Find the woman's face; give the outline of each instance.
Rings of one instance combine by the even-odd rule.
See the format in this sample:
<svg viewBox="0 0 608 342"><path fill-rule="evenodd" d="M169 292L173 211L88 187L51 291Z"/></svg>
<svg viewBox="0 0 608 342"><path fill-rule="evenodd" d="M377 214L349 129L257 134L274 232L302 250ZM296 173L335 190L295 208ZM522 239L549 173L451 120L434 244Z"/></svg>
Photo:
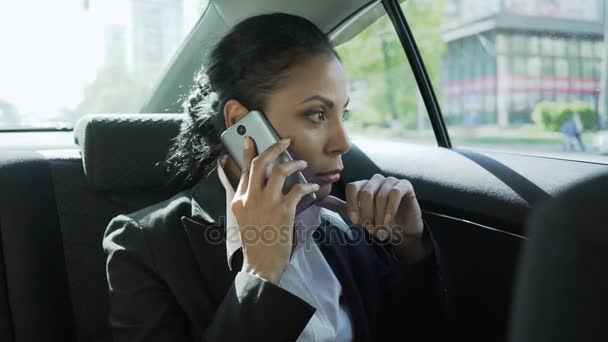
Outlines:
<svg viewBox="0 0 608 342"><path fill-rule="evenodd" d="M307 160L308 166L304 173L308 181L320 184L320 190L316 193L320 199L330 194L332 183L339 181L339 173L343 168L341 156L350 149L350 144L343 122L349 99L347 93L347 81L345 72L341 64L334 55L319 55L290 69L285 85L268 96L264 110L268 119L281 138L291 138L290 150L293 154L294 159Z"/></svg>

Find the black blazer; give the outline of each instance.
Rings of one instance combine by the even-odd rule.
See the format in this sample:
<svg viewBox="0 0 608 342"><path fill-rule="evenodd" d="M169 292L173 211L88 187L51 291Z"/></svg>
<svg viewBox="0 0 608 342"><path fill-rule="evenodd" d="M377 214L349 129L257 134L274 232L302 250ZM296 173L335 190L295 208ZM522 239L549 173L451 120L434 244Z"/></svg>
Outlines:
<svg viewBox="0 0 608 342"><path fill-rule="evenodd" d="M111 307L110 321L116 341L295 341L315 311L313 307L295 295L255 276L238 272L242 264L242 252L235 253L231 272L227 265L224 222L219 220L225 216L225 192L214 170L210 175L193 187L165 201L128 215L120 215L112 220L105 233L103 245L107 255L107 274ZM387 338L408 341L421 340L425 341L438 340L445 327L444 318L445 290L440 281L436 244L433 254L420 262L406 267L399 265L386 246L382 246L366 231L344 217L352 233L350 237L327 218L314 233L314 238L343 288L343 299L349 311L356 341L373 341Z"/></svg>

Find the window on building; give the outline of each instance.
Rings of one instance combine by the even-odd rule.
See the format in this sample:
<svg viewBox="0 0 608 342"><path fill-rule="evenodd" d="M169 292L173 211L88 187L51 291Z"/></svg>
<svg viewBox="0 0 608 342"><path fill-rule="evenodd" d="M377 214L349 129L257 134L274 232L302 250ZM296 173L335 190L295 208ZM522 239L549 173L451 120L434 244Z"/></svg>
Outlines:
<svg viewBox="0 0 608 342"><path fill-rule="evenodd" d="M496 102L495 95L492 93L487 93L485 97L485 111L489 113L495 113Z"/></svg>
<svg viewBox="0 0 608 342"><path fill-rule="evenodd" d="M584 40L580 42L580 55L583 57L592 57L593 53L593 45L591 41L589 40Z"/></svg>
<svg viewBox="0 0 608 342"><path fill-rule="evenodd" d="M568 64L567 59L563 58L556 58L555 61L555 76L562 78L564 78L568 77Z"/></svg>
<svg viewBox="0 0 608 342"><path fill-rule="evenodd" d="M528 76L533 77L537 77L541 76L541 58L536 56L534 57L530 57L528 60L528 67L527 72Z"/></svg>
<svg viewBox="0 0 608 342"><path fill-rule="evenodd" d="M604 45L602 40L598 40L594 42L594 57L602 59L601 58L603 57L604 53Z"/></svg>
<svg viewBox="0 0 608 342"><path fill-rule="evenodd" d="M543 55L553 55L553 41L551 37L546 35L540 38L541 46L541 50Z"/></svg>
<svg viewBox="0 0 608 342"><path fill-rule="evenodd" d="M501 33L496 35L496 51L500 53L505 53L508 49L507 37L505 34Z"/></svg>
<svg viewBox="0 0 608 342"><path fill-rule="evenodd" d="M528 39L528 45L527 43L528 50L528 54L531 55L537 55L539 52L539 38L535 35L531 35Z"/></svg>
<svg viewBox="0 0 608 342"><path fill-rule="evenodd" d="M521 34L516 34L512 36L512 42L511 40L512 45L511 49L513 53L519 54L527 52L526 51L526 47L528 46L526 36L525 36Z"/></svg>
<svg viewBox="0 0 608 342"><path fill-rule="evenodd" d="M582 4L576 5L569 1L552 1L550 11L529 10L532 15L521 16L522 12L515 14L513 6L498 15L501 22L482 27L477 22L464 20L458 26L447 28L437 46L461 46L468 66L484 64L483 57L471 52L483 48L487 50L487 43L479 38L480 34L486 37L495 36L494 55L490 55L495 67L486 79L495 82L493 87L490 82L479 95L469 90L468 84L474 84L476 74L463 73L460 83L452 85L449 105L463 103L462 120L446 120L451 140L454 146L536 154L550 154L576 159L598 156L603 153L608 154L608 129L606 119L607 113L600 112L604 94L601 88L600 79L608 70L602 70L603 58L608 58L603 50L604 40L597 37L599 25L581 25L581 21L588 21L602 12ZM409 6L436 3L432 0L403 1L404 12L416 39L425 39L432 29L414 17L420 12L408 12ZM578 111L583 122L581 136L585 147L584 151L573 144L572 137L566 135L559 129L574 111ZM431 68L437 68L440 64L455 65L451 58L459 58L448 52L440 58L436 51L426 50L421 52L424 60L442 61ZM473 1L459 3L459 12L472 11L478 2ZM436 18L435 24L441 24L442 12L425 14ZM581 32L582 27L588 27L591 32ZM446 83L432 83L437 87ZM440 103L444 111L447 103Z"/></svg>
<svg viewBox="0 0 608 342"><path fill-rule="evenodd" d="M569 36L566 43L568 52L568 55L572 57L577 56L579 56L579 49L580 51L579 41L573 36Z"/></svg>
<svg viewBox="0 0 608 342"><path fill-rule="evenodd" d="M554 53L557 56L565 56L566 52L566 42L564 38L556 35L553 39L553 43Z"/></svg>
<svg viewBox="0 0 608 342"><path fill-rule="evenodd" d="M583 64L581 65L583 66L582 71L582 76L585 78L591 78L595 76L595 71L594 60L592 59L585 59Z"/></svg>
<svg viewBox="0 0 608 342"><path fill-rule="evenodd" d="M542 76L551 77L555 75L554 69L553 66L553 59L552 57L544 56L546 57L542 57L541 62L542 67L541 68L541 72Z"/></svg>
<svg viewBox="0 0 608 342"><path fill-rule="evenodd" d="M498 56L497 57L497 76L498 76L502 79L506 78L506 76L510 73L509 62L508 58L505 56L500 55Z"/></svg>
<svg viewBox="0 0 608 342"><path fill-rule="evenodd" d="M514 57L512 58L513 64L513 69L512 71L514 75L523 76L527 75L527 68L526 59L523 57Z"/></svg>
<svg viewBox="0 0 608 342"><path fill-rule="evenodd" d="M569 66L569 75L574 79L579 77L582 76L581 65L580 60L577 58L571 58L568 60Z"/></svg>

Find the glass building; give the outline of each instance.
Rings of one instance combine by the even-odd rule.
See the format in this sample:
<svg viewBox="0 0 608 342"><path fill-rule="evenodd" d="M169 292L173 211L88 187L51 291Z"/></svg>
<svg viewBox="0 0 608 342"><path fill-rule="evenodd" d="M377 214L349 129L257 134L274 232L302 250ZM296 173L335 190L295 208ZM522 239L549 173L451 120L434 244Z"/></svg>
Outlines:
<svg viewBox="0 0 608 342"><path fill-rule="evenodd" d="M445 119L452 124L494 124L502 127L515 126L531 122L531 113L537 103L544 100L557 101L585 101L597 109L602 66L604 5L602 0L483 0L449 0L446 9L447 21L444 28L443 37L447 45L441 76L441 94Z"/></svg>
<svg viewBox="0 0 608 342"><path fill-rule="evenodd" d="M133 65L140 70L150 69L157 70L165 66L169 61L184 36L184 22L183 0L131 0L132 12L133 56Z"/></svg>

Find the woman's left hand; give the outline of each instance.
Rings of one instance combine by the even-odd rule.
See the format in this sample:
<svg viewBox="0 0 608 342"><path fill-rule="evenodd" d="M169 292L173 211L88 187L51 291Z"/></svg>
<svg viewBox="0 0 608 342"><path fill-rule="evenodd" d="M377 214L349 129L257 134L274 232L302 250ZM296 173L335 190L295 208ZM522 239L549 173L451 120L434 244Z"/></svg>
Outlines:
<svg viewBox="0 0 608 342"><path fill-rule="evenodd" d="M318 201L317 204L328 209L346 214L354 224L358 224L366 229L382 242L387 240L394 245L394 249L399 259L405 262L410 262L422 259L428 252L422 240L424 225L422 221L421 210L416 198L413 186L409 181L392 177L385 177L377 173L369 180L362 180L346 184L346 202L332 196L328 196Z"/></svg>

